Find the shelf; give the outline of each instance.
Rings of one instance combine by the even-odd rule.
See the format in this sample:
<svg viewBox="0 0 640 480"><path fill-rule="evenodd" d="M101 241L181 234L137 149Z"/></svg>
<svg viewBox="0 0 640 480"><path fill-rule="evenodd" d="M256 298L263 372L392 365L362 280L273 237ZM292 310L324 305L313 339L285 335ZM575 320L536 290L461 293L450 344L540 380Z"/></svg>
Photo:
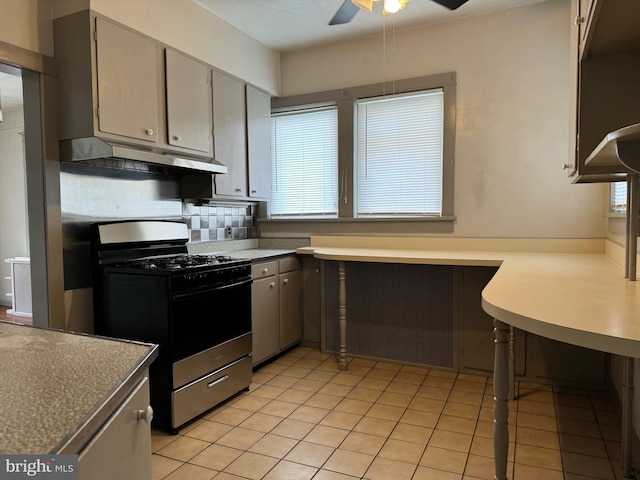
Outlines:
<svg viewBox="0 0 640 480"><path fill-rule="evenodd" d="M640 124L635 124L614 131L607 134L604 138L587 158L584 164L590 167L620 167L620 173L633 173L640 172Z"/></svg>
<svg viewBox="0 0 640 480"><path fill-rule="evenodd" d="M640 3L636 0L591 0L587 14L585 38L581 47L581 59L583 60L590 55L594 55L640 48L640 30L637 25L640 14Z"/></svg>

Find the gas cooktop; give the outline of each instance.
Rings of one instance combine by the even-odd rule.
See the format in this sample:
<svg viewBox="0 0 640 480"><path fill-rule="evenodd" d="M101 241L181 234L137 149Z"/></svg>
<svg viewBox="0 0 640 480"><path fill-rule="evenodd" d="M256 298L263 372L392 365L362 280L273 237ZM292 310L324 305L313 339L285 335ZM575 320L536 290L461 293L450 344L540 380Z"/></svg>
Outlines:
<svg viewBox="0 0 640 480"><path fill-rule="evenodd" d="M246 262L245 260L234 259L229 256L219 255L201 255L180 254L176 255L166 255L134 259L115 265L115 267L137 268L147 270L184 270L195 269L205 267L210 267L214 268L220 266L229 265Z"/></svg>

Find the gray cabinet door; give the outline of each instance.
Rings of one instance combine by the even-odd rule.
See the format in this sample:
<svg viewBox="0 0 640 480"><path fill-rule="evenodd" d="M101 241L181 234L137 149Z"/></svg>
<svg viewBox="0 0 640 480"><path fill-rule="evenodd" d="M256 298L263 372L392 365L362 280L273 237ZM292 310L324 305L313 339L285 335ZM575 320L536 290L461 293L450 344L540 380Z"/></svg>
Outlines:
<svg viewBox="0 0 640 480"><path fill-rule="evenodd" d="M254 198L269 199L271 195L272 170L271 165L271 99L269 95L247 84L246 91L247 132L249 186L249 196Z"/></svg>
<svg viewBox="0 0 640 480"><path fill-rule="evenodd" d="M165 49L166 69L167 123L168 144L212 154L211 136L212 131L211 94L209 78L209 67L173 50Z"/></svg>
<svg viewBox="0 0 640 480"><path fill-rule="evenodd" d="M283 350L296 343L301 341L302 337L302 274L301 270L294 270L279 275L280 291L280 349Z"/></svg>
<svg viewBox="0 0 640 480"><path fill-rule="evenodd" d="M222 73L213 71L213 103L214 143L215 159L228 166L228 173L215 175L216 194L221 195L238 196L247 197L246 134L245 89L243 83Z"/></svg>
<svg viewBox="0 0 640 480"><path fill-rule="evenodd" d="M130 395L84 449L79 453L79 477L95 480L125 479L151 480L151 450L150 425L137 416L139 411L145 412L150 404L148 377L145 377L134 389Z"/></svg>
<svg viewBox="0 0 640 480"><path fill-rule="evenodd" d="M252 363L255 365L276 354L280 351L279 346L279 300L277 276L276 275L253 280L252 287Z"/></svg>
<svg viewBox="0 0 640 480"><path fill-rule="evenodd" d="M96 41L97 61L98 129L103 132L153 142L158 141L158 97L156 44L149 39L98 17L96 21L97 37Z"/></svg>

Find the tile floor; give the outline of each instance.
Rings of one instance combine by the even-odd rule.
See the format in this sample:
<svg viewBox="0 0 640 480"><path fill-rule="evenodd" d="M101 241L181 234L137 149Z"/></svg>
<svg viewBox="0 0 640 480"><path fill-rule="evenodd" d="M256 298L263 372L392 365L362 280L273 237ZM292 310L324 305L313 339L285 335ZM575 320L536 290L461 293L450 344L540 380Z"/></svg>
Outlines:
<svg viewBox="0 0 640 480"><path fill-rule="evenodd" d="M172 436L159 431L152 431L153 480L251 479L256 480L456 480L493 479L492 412L492 386L490 378L358 359L351 360L348 372L340 372L334 357L306 347L298 347L255 372L250 391L238 395ZM518 383L519 399L510 404L510 445L508 477L515 480L621 480L620 423L614 401L605 393L553 388L545 385Z"/></svg>

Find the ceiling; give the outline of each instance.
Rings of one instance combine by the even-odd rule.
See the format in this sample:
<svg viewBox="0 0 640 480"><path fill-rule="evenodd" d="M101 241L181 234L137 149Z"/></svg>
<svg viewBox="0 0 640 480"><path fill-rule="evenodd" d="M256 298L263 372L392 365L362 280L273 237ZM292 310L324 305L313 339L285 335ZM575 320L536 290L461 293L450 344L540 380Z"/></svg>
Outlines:
<svg viewBox="0 0 640 480"><path fill-rule="evenodd" d="M21 108L23 103L22 96L22 80L20 76L11 75L0 71L0 105L3 111L19 108Z"/></svg>
<svg viewBox="0 0 640 480"><path fill-rule="evenodd" d="M376 2L373 12L359 11L351 22L346 24L329 26L328 23L344 0L192 0L268 47L281 51L290 51L375 33L385 28L390 29L394 22L396 29L449 20L548 0L470 0L455 11L451 11L429 0L413 0L402 10L394 15L382 15L382 1Z"/></svg>

